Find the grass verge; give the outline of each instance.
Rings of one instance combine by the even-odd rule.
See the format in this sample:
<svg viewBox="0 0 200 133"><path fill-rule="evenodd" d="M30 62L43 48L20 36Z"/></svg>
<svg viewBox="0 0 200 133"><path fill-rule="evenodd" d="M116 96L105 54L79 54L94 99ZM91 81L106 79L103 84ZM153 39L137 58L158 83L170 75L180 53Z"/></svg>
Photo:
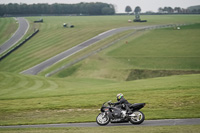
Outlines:
<svg viewBox="0 0 200 133"><path fill-rule="evenodd" d="M173 132L180 133L195 133L199 132L199 125L186 125L188 126L183 125L181 126L156 126L150 127L146 126L125 126L121 127L117 126L113 127L78 127L60 128L38 128L18 129L0 129L0 131L7 133L53 133L57 132L62 133L99 133L105 132L114 133L121 131L126 132L131 132L144 133L148 132L149 133L169 133Z"/></svg>

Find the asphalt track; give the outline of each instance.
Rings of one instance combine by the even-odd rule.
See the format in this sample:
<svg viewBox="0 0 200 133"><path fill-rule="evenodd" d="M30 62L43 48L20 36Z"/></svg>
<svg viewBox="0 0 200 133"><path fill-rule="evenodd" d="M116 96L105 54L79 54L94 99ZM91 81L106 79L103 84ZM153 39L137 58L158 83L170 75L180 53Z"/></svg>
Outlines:
<svg viewBox="0 0 200 133"><path fill-rule="evenodd" d="M164 27L169 25L154 25L152 26L135 26L123 27L115 29L110 30L102 33L80 44L71 48L71 49L65 51L45 61L22 72L21 73L23 74L36 75L43 70L48 67L70 56L88 47L97 42L113 35L121 32L133 29L138 30L143 30L148 29L159 28Z"/></svg>
<svg viewBox="0 0 200 133"><path fill-rule="evenodd" d="M110 123L107 125L105 126L166 126L183 125L200 125L200 118L195 118L193 119L172 119L156 120L145 120L142 124L138 125L134 125L130 123ZM0 126L0 128L42 128L59 127L99 127L99 126L96 122L93 122L89 123L74 123L58 124L49 124L33 125L23 125L7 126Z"/></svg>
<svg viewBox="0 0 200 133"><path fill-rule="evenodd" d="M21 17L15 19L18 21L19 25L18 29L17 30L10 39L6 41L3 45L0 46L0 54L1 54L6 51L11 47L20 41L23 36L25 35L29 28L29 24L26 19L25 19Z"/></svg>

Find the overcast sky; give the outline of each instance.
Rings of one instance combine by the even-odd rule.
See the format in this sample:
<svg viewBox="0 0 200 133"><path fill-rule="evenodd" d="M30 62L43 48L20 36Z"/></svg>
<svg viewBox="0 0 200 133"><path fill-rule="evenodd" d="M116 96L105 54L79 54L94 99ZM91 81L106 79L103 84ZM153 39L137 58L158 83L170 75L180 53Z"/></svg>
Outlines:
<svg viewBox="0 0 200 133"><path fill-rule="evenodd" d="M151 11L157 12L159 7L162 7L169 6L173 8L176 7L186 8L190 6L199 5L200 5L200 0L0 0L1 5L2 4L15 3L25 3L29 4L38 3L47 3L51 4L56 3L64 3L68 4L72 3L89 2L100 2L112 4L116 6L116 12L120 13L125 12L125 7L129 5L130 7L131 5L132 10L134 10L136 6L140 6L142 10L142 12Z"/></svg>

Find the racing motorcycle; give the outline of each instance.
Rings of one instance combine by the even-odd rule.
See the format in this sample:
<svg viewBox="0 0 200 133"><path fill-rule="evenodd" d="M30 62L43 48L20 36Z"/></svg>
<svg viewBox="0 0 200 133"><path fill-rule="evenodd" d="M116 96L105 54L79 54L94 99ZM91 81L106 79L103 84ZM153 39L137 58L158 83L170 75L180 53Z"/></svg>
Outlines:
<svg viewBox="0 0 200 133"><path fill-rule="evenodd" d="M131 114L128 114L124 104L123 104L119 106L115 106L110 102L112 101L110 101L103 103L103 104L100 110L101 110L101 113L96 117L96 121L98 125L102 126L106 125L110 122L112 123L116 123L129 122L129 121L133 124L140 124L144 121L145 117L145 115L140 111L139 110L145 106L145 103L136 103L129 106L132 112Z"/></svg>

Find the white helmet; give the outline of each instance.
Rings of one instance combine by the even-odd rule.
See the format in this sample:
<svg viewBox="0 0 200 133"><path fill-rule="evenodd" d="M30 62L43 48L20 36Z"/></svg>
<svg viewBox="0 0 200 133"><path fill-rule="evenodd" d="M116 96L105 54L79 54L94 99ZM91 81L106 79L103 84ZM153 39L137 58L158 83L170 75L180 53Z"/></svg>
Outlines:
<svg viewBox="0 0 200 133"><path fill-rule="evenodd" d="M122 95L124 94L120 93L118 94L117 95L117 99L120 99L124 96Z"/></svg>

